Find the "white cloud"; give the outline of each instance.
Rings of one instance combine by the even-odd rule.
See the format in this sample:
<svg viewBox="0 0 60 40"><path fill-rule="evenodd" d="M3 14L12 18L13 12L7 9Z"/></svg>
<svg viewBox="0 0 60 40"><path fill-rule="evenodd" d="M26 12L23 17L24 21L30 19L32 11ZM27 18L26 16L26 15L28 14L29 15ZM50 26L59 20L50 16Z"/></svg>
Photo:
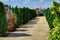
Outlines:
<svg viewBox="0 0 60 40"><path fill-rule="evenodd" d="M2 2L6 2L10 1L15 2L19 2L21 0L0 0Z"/></svg>
<svg viewBox="0 0 60 40"><path fill-rule="evenodd" d="M23 3L26 4L31 0L24 0Z"/></svg>
<svg viewBox="0 0 60 40"><path fill-rule="evenodd" d="M59 0L56 1L59 2Z"/></svg>
<svg viewBox="0 0 60 40"><path fill-rule="evenodd" d="M60 0L55 0L53 1L59 2Z"/></svg>
<svg viewBox="0 0 60 40"><path fill-rule="evenodd" d="M22 0L12 0L10 1L16 2L20 2Z"/></svg>
<svg viewBox="0 0 60 40"><path fill-rule="evenodd" d="M40 0L40 2L43 2L45 0Z"/></svg>
<svg viewBox="0 0 60 40"><path fill-rule="evenodd" d="M2 2L8 2L10 0L0 0Z"/></svg>

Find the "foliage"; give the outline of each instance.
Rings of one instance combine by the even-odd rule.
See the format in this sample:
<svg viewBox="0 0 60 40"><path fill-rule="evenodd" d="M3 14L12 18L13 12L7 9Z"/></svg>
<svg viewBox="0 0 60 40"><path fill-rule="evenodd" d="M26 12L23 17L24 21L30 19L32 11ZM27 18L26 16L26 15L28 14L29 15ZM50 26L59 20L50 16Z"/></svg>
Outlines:
<svg viewBox="0 0 60 40"><path fill-rule="evenodd" d="M1 1L0 4L0 34L3 36L7 35L6 34L7 28L7 24L6 15L4 7L4 5Z"/></svg>
<svg viewBox="0 0 60 40"><path fill-rule="evenodd" d="M11 9L11 6L9 6L12 11L14 15L15 21L15 25L13 29L14 31L18 26L19 28L19 25L25 24L29 21L33 19L37 16L36 10L23 7L24 8L18 8L16 5L15 9L13 6ZM1 1L0 3L0 33L2 36L6 35L7 30L8 31L7 27L8 28L7 20L6 17L7 19L6 14L5 12L6 12L4 8L4 5Z"/></svg>
<svg viewBox="0 0 60 40"><path fill-rule="evenodd" d="M34 19L37 15L36 10L23 7L24 8L18 8L17 5L14 9L13 7L12 10L15 15L16 23L16 27L20 26L19 25L27 23L29 20Z"/></svg>
<svg viewBox="0 0 60 40"><path fill-rule="evenodd" d="M53 0L53 4L52 7L48 8L46 11L46 18L48 22L49 26L51 30L51 31L50 35L49 40L60 40L60 3L58 3L54 1Z"/></svg>

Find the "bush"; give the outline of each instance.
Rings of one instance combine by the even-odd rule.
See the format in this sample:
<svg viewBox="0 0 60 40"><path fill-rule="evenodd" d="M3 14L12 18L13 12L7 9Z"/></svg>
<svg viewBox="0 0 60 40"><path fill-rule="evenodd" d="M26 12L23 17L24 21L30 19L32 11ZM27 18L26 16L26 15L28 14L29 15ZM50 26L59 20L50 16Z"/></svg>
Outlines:
<svg viewBox="0 0 60 40"><path fill-rule="evenodd" d="M17 27L22 24L25 24L30 20L36 17L37 15L35 10L23 7L24 8L18 8L17 5L14 9L13 7L12 10L15 16L15 18L16 22L15 20L16 24L15 26Z"/></svg>
<svg viewBox="0 0 60 40"><path fill-rule="evenodd" d="M49 40L60 40L60 3L54 2L53 0L53 6L47 9L46 11L46 15L45 15L48 22L49 26L51 30L51 31L50 35Z"/></svg>
<svg viewBox="0 0 60 40"><path fill-rule="evenodd" d="M6 15L4 7L4 5L1 1L0 3L0 34L3 36L5 36L7 31L7 22Z"/></svg>

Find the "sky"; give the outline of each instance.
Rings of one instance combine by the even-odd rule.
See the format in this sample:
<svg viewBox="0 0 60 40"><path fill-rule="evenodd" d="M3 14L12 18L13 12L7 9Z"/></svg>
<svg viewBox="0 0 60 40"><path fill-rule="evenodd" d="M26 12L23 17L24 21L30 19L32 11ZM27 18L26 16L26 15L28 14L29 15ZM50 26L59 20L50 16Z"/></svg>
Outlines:
<svg viewBox="0 0 60 40"><path fill-rule="evenodd" d="M5 4L10 5L14 7L16 6L20 7L24 7L35 8L47 8L51 6L52 4L52 0L0 0L2 2ZM60 0L57 1L59 2Z"/></svg>

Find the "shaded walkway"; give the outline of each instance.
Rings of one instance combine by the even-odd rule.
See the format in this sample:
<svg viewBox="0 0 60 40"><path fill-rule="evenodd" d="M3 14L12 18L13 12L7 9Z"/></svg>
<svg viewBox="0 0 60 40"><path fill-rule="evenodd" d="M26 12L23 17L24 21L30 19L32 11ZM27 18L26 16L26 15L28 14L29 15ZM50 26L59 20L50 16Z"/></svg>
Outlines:
<svg viewBox="0 0 60 40"><path fill-rule="evenodd" d="M34 19L30 21L26 24L22 26L19 27L21 28L17 28L17 31L13 32L7 37L0 37L0 40L48 40L49 34L49 28L46 20L44 16L42 17L37 17Z"/></svg>

